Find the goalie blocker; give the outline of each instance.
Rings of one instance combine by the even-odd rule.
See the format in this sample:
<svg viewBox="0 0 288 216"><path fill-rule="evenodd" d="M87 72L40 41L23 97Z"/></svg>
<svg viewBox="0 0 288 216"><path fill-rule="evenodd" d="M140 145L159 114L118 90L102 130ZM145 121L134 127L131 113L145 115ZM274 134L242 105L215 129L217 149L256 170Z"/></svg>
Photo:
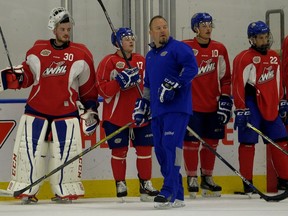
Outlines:
<svg viewBox="0 0 288 216"><path fill-rule="evenodd" d="M18 191L36 181L46 173L46 159L48 151L50 152L49 165L49 171L54 169L67 161L82 151L82 144L80 132L79 121L77 118L70 118L54 120L51 125L52 137L52 141L46 141L45 138L48 126L48 122L46 119L34 116L24 114L20 120L13 152L12 167L12 178L7 189L9 191ZM81 182L82 166L82 158L78 159L57 173L50 177L50 184L53 192L57 198L62 199L74 200L84 195L84 188ZM17 198L25 199L35 197L42 183L31 188L20 195Z"/></svg>

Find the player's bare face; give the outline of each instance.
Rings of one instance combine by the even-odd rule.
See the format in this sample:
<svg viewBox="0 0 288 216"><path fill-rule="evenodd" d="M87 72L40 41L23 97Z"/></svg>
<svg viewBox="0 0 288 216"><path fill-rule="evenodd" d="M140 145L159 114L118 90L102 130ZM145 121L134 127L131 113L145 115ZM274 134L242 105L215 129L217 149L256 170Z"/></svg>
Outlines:
<svg viewBox="0 0 288 216"><path fill-rule="evenodd" d="M197 34L198 42L201 43L208 43L210 38L211 38L212 28L213 27L212 22L203 22L199 23L198 33Z"/></svg>
<svg viewBox="0 0 288 216"><path fill-rule="evenodd" d="M56 28L55 27L54 32L57 46L58 45L63 45L63 44L68 42L70 39L71 27L71 23L61 23L59 24L58 24Z"/></svg>
<svg viewBox="0 0 288 216"><path fill-rule="evenodd" d="M149 33L153 40L157 48L167 43L170 35L168 25L166 21L164 19L160 18L157 18L153 20L151 24Z"/></svg>
<svg viewBox="0 0 288 216"><path fill-rule="evenodd" d="M126 36L122 38L122 44L123 50L127 53L132 53L134 49L134 47L135 37L133 36Z"/></svg>
<svg viewBox="0 0 288 216"><path fill-rule="evenodd" d="M260 34L255 37L257 38L253 38L254 42L253 40L255 46L257 47L261 47L266 45L269 44L269 40L270 38L268 33L264 33L266 34Z"/></svg>

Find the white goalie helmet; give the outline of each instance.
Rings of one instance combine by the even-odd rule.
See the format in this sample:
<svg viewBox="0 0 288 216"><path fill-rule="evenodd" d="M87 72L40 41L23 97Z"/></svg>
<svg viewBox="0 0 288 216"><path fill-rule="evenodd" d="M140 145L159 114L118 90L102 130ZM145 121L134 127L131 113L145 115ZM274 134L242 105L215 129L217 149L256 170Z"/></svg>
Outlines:
<svg viewBox="0 0 288 216"><path fill-rule="evenodd" d="M49 16L48 27L50 30L54 30L57 24L68 18L70 23L71 21L72 25L74 25L74 21L72 17L67 9L63 7L59 7L52 9Z"/></svg>

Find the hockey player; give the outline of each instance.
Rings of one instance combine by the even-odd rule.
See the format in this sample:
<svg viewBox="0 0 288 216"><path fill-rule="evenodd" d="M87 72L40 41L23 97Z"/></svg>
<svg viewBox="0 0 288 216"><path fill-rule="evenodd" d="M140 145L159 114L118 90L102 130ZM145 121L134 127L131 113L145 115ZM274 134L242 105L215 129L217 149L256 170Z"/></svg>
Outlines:
<svg viewBox="0 0 288 216"><path fill-rule="evenodd" d="M253 166L255 151L255 145L258 141L258 134L246 126L248 122L258 128L282 148L287 150L287 133L284 125L280 117L284 118L287 114L286 106L287 102L283 100L282 75L280 72L280 59L278 54L274 51L270 49L272 42L272 36L269 28L263 21L257 21L249 24L247 31L248 38L251 45L250 48L239 53L235 58L233 62L232 84L233 88L233 94L235 106L235 116L234 129L238 128L239 154L239 161L240 171L243 176L252 183L253 181ZM288 190L288 157L272 145L263 140L267 144L271 152L272 160L275 170L278 176L278 190ZM244 192L250 194L254 191L244 183Z"/></svg>
<svg viewBox="0 0 288 216"><path fill-rule="evenodd" d="M193 49L198 65L198 75L193 79L192 84L193 115L190 117L189 126L215 150L216 150L220 139L223 139L225 134L225 125L229 122L232 112L233 103L231 99L231 73L227 50L223 44L211 39L211 35L213 26L213 20L211 15L207 13L195 13L191 19L191 29L197 35L193 39L183 40ZM191 198L196 198L196 195L199 190L197 175L198 161L198 154L201 142L187 131L184 139L183 150L188 189ZM209 149L202 146L200 152L201 182L200 186L202 190L202 196L220 196L222 187L214 183L212 176L215 162L215 155ZM205 91L202 90L204 85Z"/></svg>
<svg viewBox="0 0 288 216"><path fill-rule="evenodd" d="M150 113L150 106L151 104L152 120L151 125L154 139L155 153L160 166L161 172L164 178L164 183L159 195L154 198L155 208L184 207L184 192L180 170L183 155L182 150L183 140L189 119L192 112L191 81L198 71L197 63L191 48L187 45L170 37L167 21L161 16L157 15L151 19L149 26L150 30L149 33L153 40L150 45L152 49L147 53L146 60L146 69L144 81L144 88L143 97L138 99L135 107L133 117L138 125L140 125L147 120Z"/></svg>
<svg viewBox="0 0 288 216"><path fill-rule="evenodd" d="M135 41L135 36L130 28L122 28L117 29L116 36L113 32L111 36L111 41L117 50L115 53L105 56L98 66L96 74L97 86L100 95L104 98L103 105L103 127L107 136L127 123L132 121L132 114L135 102L139 95L137 84L143 90L143 79L145 67L145 58L139 54L133 53ZM137 155L136 164L140 186L140 201L151 201L160 192L153 188L151 180L152 170L152 155L153 139L150 124L145 124L140 127L133 126L123 131L108 141L109 148L111 149L111 164L114 180L115 178L117 197L124 198L127 194L127 188L125 179L126 171L126 159L131 139ZM127 63L119 46L119 42L123 49L129 64Z"/></svg>
<svg viewBox="0 0 288 216"><path fill-rule="evenodd" d="M20 120L13 152L12 171L12 179L9 184L8 190L15 191L22 189L34 182L44 175L46 171L46 156L49 156L49 170L52 170L61 165L76 155L82 152L82 146L77 101L81 102L86 109L82 111L83 125L84 132L89 136L94 132L99 121L97 111L98 104L97 100L98 94L95 84L95 71L93 57L89 50L82 44L75 43L70 41L70 32L74 22L68 11L64 8L58 7L51 11L48 24L48 28L54 32L55 39L36 41L33 47L27 52L25 61L19 66L12 68L7 68L1 71L2 78L5 88L16 89L27 88L31 86L31 91L25 107L25 111ZM72 163L50 177L50 182L52 190L55 196L52 200L59 201L70 201L78 198L84 196L84 189L81 181L82 159L80 159ZM36 194L39 191L40 183L18 197L25 203L37 202Z"/></svg>

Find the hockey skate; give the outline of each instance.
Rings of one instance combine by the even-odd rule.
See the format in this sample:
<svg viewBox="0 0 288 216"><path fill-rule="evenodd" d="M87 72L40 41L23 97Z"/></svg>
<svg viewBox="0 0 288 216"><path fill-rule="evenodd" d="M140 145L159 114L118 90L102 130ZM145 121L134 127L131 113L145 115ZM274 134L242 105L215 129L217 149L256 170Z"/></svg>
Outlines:
<svg viewBox="0 0 288 216"><path fill-rule="evenodd" d="M122 202L125 202L124 198L122 198L127 196L127 189L126 182L125 180L123 181L116 181L116 189L117 197L120 198L121 198Z"/></svg>
<svg viewBox="0 0 288 216"><path fill-rule="evenodd" d="M277 185L278 193L283 193L283 192L288 190L288 180L282 179L278 177L278 181Z"/></svg>
<svg viewBox="0 0 288 216"><path fill-rule="evenodd" d="M168 199L163 195L157 195L154 199L154 208L159 209L167 209L172 208L172 204L169 199Z"/></svg>
<svg viewBox="0 0 288 216"><path fill-rule="evenodd" d="M187 183L189 195L191 199L195 199L197 194L199 191L198 180L197 176L187 176Z"/></svg>
<svg viewBox="0 0 288 216"><path fill-rule="evenodd" d="M143 202L151 202L155 199L153 198L159 194L159 191L155 189L152 185L152 182L149 180L143 180L139 178L140 184L140 200Z"/></svg>
<svg viewBox="0 0 288 216"><path fill-rule="evenodd" d="M21 199L21 204L25 205L30 204L34 204L38 202L38 200L35 195L31 196L23 196L19 199Z"/></svg>
<svg viewBox="0 0 288 216"><path fill-rule="evenodd" d="M176 199L172 204L172 208L178 208L185 207L185 202L182 200L180 200Z"/></svg>
<svg viewBox="0 0 288 216"><path fill-rule="evenodd" d="M244 190L244 194L248 196L250 198L253 196L251 195L257 193L253 190L254 189L248 186L250 185L248 185L244 182L243 181ZM248 182L252 183L250 184L253 184L253 181L252 180Z"/></svg>
<svg viewBox="0 0 288 216"><path fill-rule="evenodd" d="M200 186L202 190L202 196L205 197L220 197L221 195L222 187L214 183L212 176L201 176L201 182Z"/></svg>

